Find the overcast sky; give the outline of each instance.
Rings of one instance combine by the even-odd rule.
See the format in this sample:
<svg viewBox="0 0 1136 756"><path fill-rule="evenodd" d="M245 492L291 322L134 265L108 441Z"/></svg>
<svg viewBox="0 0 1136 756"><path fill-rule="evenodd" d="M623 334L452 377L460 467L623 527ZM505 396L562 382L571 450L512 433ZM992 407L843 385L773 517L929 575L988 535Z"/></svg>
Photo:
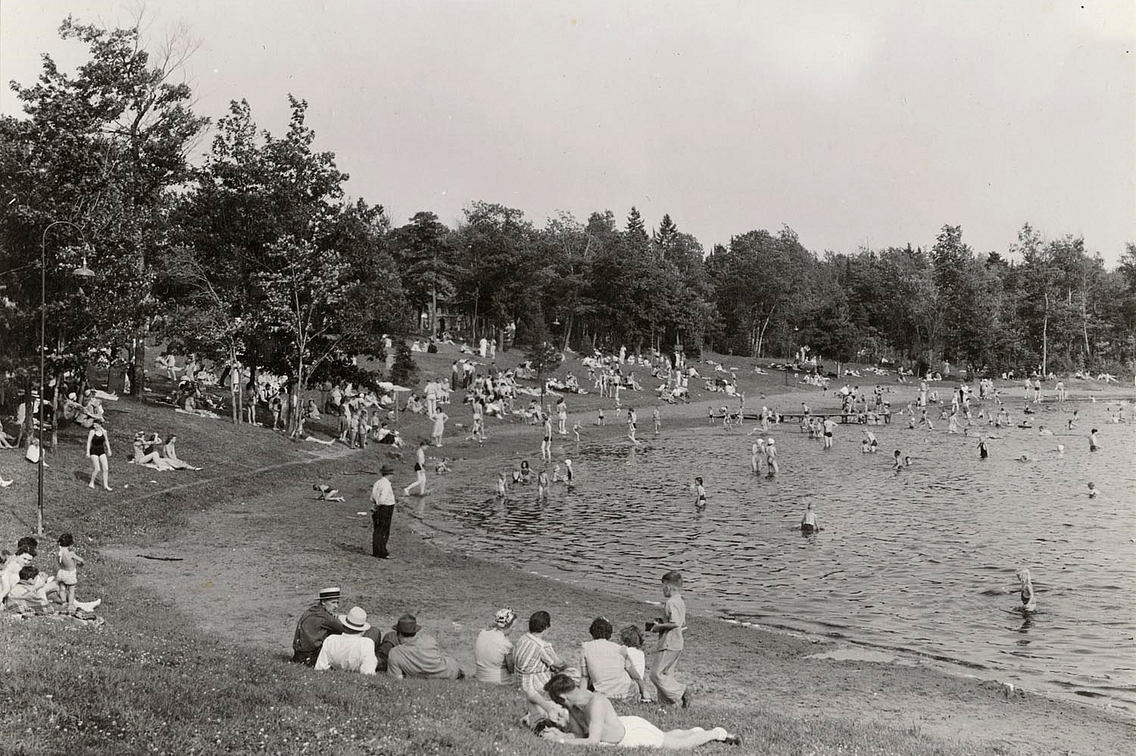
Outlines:
<svg viewBox="0 0 1136 756"><path fill-rule="evenodd" d="M653 227L665 213L709 247L751 229L793 227L812 250L854 251L859 245L931 245L941 224L958 224L976 252L1006 251L1025 221L1051 236L1078 234L1113 265L1136 232L1136 2L975 1L764 2L507 2L182 0L147 3L149 38L156 40L181 21L201 44L187 69L201 113L217 119L232 99L248 98L260 126L281 134L286 126L287 92L308 100L318 148L336 152L350 195L385 205L399 225L417 210L430 209L451 225L473 199L520 207L538 225L560 208L584 220L592 210L612 209L622 223L633 204ZM1 0L0 79L32 83L43 51L72 66L83 50L55 32L68 12L83 21L129 25L134 3ZM6 87L0 97L0 112L18 114L20 105Z"/></svg>

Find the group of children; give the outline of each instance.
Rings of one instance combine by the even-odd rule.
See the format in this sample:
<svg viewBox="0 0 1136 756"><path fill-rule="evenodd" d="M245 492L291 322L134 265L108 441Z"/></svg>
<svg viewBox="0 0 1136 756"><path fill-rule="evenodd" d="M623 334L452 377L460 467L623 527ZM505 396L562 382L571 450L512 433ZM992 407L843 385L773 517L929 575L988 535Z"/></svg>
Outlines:
<svg viewBox="0 0 1136 756"><path fill-rule="evenodd" d="M0 553L4 560L0 573L0 609L14 610L23 616L63 614L74 615L82 619L93 619L93 613L102 601L79 602L75 596L78 582L78 569L85 561L75 552L73 535L65 532L59 536L57 554L58 568L53 576L43 573L31 562L37 557L38 540L30 536L19 539L15 554Z"/></svg>

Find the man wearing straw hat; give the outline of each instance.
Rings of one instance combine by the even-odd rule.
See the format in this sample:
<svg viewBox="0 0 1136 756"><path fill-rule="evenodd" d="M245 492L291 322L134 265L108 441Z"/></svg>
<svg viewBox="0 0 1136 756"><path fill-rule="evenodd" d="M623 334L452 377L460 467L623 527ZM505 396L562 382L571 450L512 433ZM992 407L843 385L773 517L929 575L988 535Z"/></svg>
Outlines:
<svg viewBox="0 0 1136 756"><path fill-rule="evenodd" d="M343 624L336 616L341 596L339 587L330 587L320 590L318 603L308 608L301 616L297 624L292 645L294 651L292 661L312 666L316 663L324 641L331 635L341 634L346 631Z"/></svg>
<svg viewBox="0 0 1136 756"><path fill-rule="evenodd" d="M373 524L372 555L377 558L386 559L390 558L387 546L395 504L395 498L388 476L393 473L393 468L385 464L381 467L379 479L374 483L371 494L372 506L371 513Z"/></svg>
<svg viewBox="0 0 1136 756"><path fill-rule="evenodd" d="M328 636L323 643L315 667L316 671L333 668L370 675L376 674L378 663L373 639L363 635L371 626L364 610L356 606L345 615L340 615L339 619L344 628L344 634Z"/></svg>

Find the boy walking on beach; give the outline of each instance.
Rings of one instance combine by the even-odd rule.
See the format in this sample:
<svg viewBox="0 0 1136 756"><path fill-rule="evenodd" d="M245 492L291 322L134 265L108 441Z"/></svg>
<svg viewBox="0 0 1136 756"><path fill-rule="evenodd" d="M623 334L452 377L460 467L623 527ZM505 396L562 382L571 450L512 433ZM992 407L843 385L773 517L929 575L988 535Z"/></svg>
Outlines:
<svg viewBox="0 0 1136 756"><path fill-rule="evenodd" d="M662 703L674 704L680 701L684 709L692 705L693 697L688 685L678 682L675 676L679 657L684 647L683 632L685 628L686 607L681 594L682 586L682 574L677 571L670 571L662 577L662 591L666 600L663 619L648 624L647 630L659 633L657 653L650 677L658 692L658 700Z"/></svg>

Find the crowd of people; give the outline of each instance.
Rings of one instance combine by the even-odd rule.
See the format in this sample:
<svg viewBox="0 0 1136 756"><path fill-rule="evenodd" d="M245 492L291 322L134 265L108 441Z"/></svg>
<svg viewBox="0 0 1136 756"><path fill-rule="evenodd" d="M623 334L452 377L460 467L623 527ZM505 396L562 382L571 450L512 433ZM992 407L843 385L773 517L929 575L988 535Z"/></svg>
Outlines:
<svg viewBox="0 0 1136 756"><path fill-rule="evenodd" d="M435 636L423 630L414 614L405 613L385 632L371 625L365 610L357 605L340 614L342 591L336 586L319 591L317 602L301 614L293 635L292 660L321 670L336 669L367 675L382 673L397 679L461 680L470 677L483 684L509 687L517 691L518 708L525 710L520 722L542 738L562 742L606 743L627 747L691 748L714 741L740 745L740 738L721 727L663 731L638 716L616 716L612 701L658 702L689 707L693 705L691 686L678 680L678 663L685 647L686 613L681 572L671 571L663 575L661 585L664 602L662 615L644 623L644 630L631 623L619 630L619 644L612 640L614 625L605 617L594 618L579 649L564 659L546 636L553 623L550 613L541 609L530 614L526 631L513 641L517 615L511 607L495 611L491 625L479 632L472 649L474 661L470 675L454 657L442 651ZM643 632L656 634L658 638L649 674L643 647Z"/></svg>

